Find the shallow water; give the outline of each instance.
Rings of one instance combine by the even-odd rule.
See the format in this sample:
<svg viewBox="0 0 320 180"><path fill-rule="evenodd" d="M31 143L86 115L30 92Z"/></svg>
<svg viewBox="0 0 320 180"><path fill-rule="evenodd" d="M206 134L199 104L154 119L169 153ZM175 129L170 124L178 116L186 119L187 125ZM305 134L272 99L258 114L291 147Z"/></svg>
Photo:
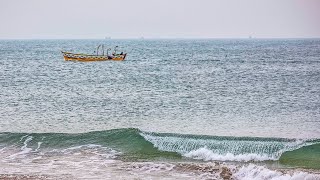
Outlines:
<svg viewBox="0 0 320 180"><path fill-rule="evenodd" d="M277 168L289 167L312 168L319 169L320 107L320 39L280 39L216 40L209 40L0 40L0 47L0 150L3 173L24 173L17 170L23 166L38 167L43 162L51 165L51 175L62 173L54 169L54 158L66 158L67 163L56 168L69 167L73 162L83 165L73 167L72 176L77 175L86 164L95 163L105 166L104 161L115 163L116 169L109 170L116 174L122 164L129 167L138 162L156 163L177 167L177 161L204 162L248 162L243 165L228 165L228 169L233 169L233 176L244 167L248 173L256 171L270 173L280 178L286 174L276 173L272 168L259 166L261 161L265 164L281 164ZM64 62L60 50L88 53L93 53L94 47L102 43L110 47L118 45L129 54L124 62L109 61L84 63L74 62ZM178 172L177 178L193 172L185 170ZM160 176L170 178L177 176L165 176L166 172L159 170ZM220 177L221 165L216 173L210 173ZM71 148L73 153L64 153ZM137 177L143 174L139 169ZM100 173L105 168L97 168ZM28 169L26 173L36 173ZM195 176L201 178L201 173Z"/></svg>

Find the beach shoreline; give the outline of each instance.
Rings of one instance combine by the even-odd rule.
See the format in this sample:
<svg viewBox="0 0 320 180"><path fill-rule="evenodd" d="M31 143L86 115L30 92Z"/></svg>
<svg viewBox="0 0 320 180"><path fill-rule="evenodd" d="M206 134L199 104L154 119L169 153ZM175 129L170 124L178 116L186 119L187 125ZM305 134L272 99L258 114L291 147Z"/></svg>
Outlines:
<svg viewBox="0 0 320 180"><path fill-rule="evenodd" d="M253 164L249 164L240 166L218 162L204 162L200 163L190 162L122 162L118 161L118 162L108 167L106 167L99 172L95 171L96 175L91 178L97 179L112 179L116 178L127 179L143 179L147 178L156 179L181 179L185 178L202 179L209 179L211 178L228 180L231 179L242 179L251 178L255 179L264 178L268 179L271 178L286 179L303 178L313 180L320 179L320 171L318 170L298 168L278 169L268 168L264 166L258 166ZM0 172L0 179L13 180L37 180L60 179L85 179L86 177L81 174L73 173L65 173L67 168L71 167L61 167L61 173L46 173L48 172L40 173L29 172L17 173L4 173ZM86 174L91 174L90 170L86 170ZM54 170L59 172L59 168Z"/></svg>

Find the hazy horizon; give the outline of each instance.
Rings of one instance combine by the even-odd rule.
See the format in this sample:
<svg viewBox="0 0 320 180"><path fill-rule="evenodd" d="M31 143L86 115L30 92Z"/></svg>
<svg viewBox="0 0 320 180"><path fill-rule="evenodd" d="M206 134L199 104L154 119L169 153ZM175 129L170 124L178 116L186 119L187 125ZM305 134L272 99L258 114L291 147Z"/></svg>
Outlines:
<svg viewBox="0 0 320 180"><path fill-rule="evenodd" d="M260 39L281 38L320 38L320 1L316 0L263 0L259 1L253 0L200 0L202 1L191 0L187 1L177 0L172 1L168 0L138 0L134 1L124 0L110 0L106 1L100 0L84 0L80 1L72 0L66 2L61 0L52 1L30 0L26 1L12 0L0 0L0 20L1 24L0 33L0 39L103 39L108 36L114 39L138 39L142 37L146 39L239 39L252 37Z"/></svg>
<svg viewBox="0 0 320 180"><path fill-rule="evenodd" d="M276 39L283 40L291 40L316 39L320 39L320 37L275 37L277 38L269 37L260 38L258 37L251 37L253 38L247 37L224 37L220 38L202 37L198 37L200 38L194 37L145 37L144 38L138 37L126 37L120 38L122 37L112 38L107 38L107 39L103 37L99 38L93 38L87 37L89 38L0 38L0 40L26 40L278 40Z"/></svg>

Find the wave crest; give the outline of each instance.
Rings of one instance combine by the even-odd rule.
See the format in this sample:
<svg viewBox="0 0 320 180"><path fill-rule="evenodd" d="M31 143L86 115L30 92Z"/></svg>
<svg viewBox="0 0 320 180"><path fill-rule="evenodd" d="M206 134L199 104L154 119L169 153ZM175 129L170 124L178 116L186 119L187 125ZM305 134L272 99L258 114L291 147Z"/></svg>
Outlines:
<svg viewBox="0 0 320 180"><path fill-rule="evenodd" d="M312 143L302 140L278 138L262 138L240 137L232 137L204 136L188 135L166 134L142 132L139 134L153 144L157 148L162 151L176 152L188 158L199 159L207 161L213 160L222 161L239 161L243 162L254 161L265 161L270 160L274 161L279 159L282 154L287 151L291 151L299 148L305 146L312 144Z"/></svg>

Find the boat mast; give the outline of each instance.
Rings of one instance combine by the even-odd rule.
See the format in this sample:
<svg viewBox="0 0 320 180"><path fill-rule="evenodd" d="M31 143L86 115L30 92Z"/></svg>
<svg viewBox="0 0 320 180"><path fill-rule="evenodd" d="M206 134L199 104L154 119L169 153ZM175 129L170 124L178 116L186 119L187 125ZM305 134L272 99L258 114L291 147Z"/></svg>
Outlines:
<svg viewBox="0 0 320 180"><path fill-rule="evenodd" d="M116 54L116 50L118 47L119 46L115 46L114 51L115 55Z"/></svg>
<svg viewBox="0 0 320 180"><path fill-rule="evenodd" d="M97 57L98 55L99 49L101 45L100 44L97 48Z"/></svg>

